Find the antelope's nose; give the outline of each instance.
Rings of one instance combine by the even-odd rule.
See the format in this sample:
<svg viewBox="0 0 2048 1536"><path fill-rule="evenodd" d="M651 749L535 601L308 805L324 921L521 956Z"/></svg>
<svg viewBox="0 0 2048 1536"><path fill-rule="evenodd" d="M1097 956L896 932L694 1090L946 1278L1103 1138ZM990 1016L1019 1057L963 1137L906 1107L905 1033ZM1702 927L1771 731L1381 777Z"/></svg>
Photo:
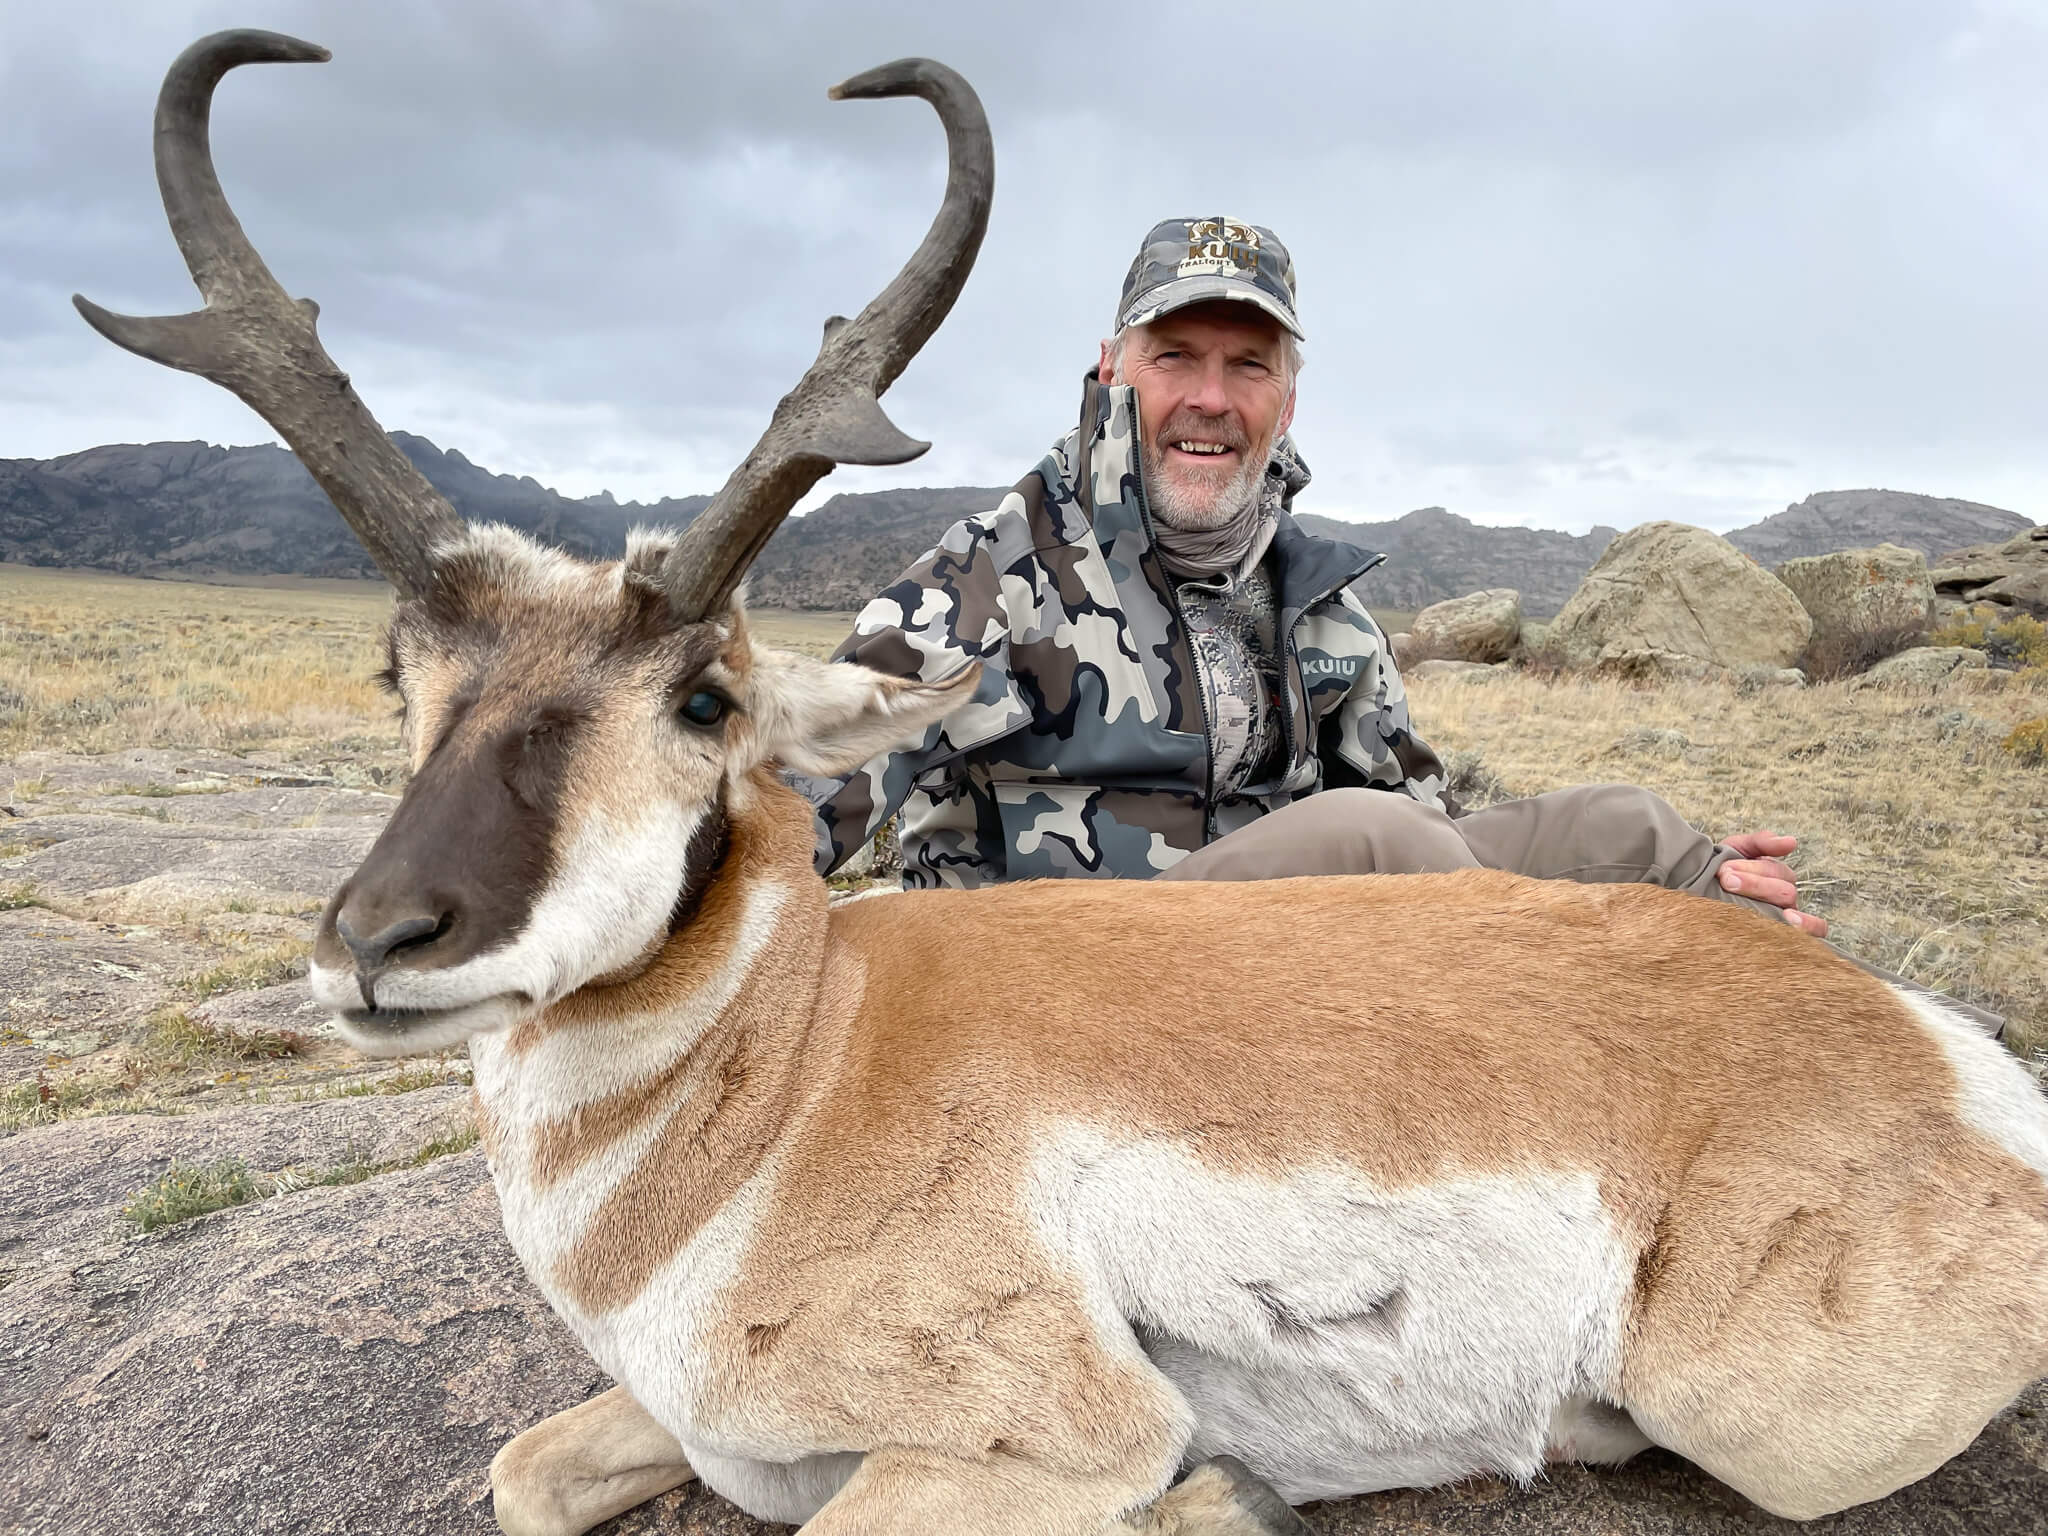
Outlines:
<svg viewBox="0 0 2048 1536"><path fill-rule="evenodd" d="M336 933L352 954L359 975L368 978L384 969L402 952L420 950L430 945L453 925L453 913L407 916L381 926L367 936L357 934L345 910L336 919Z"/></svg>

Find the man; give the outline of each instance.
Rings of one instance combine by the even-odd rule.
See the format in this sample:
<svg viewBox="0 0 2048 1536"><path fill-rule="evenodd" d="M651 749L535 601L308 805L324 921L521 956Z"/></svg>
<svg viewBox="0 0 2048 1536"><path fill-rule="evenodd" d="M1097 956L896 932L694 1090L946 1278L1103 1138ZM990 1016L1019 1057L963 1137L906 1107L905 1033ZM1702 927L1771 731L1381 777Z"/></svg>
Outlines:
<svg viewBox="0 0 2048 1536"><path fill-rule="evenodd" d="M992 512L965 520L864 610L839 657L935 680L976 659L984 668L974 700L908 745L836 781L800 781L819 809L819 870L836 868L900 810L905 884L966 886L1041 875L1239 879L1298 874L1439 870L1480 865L1590 881L1647 881L1756 906L1819 935L1826 923L1797 909L1794 878L1779 858L1795 841L1758 833L1715 845L1652 793L1621 784L1566 790L1459 817L1441 763L1411 729L1403 689L1383 634L1347 587L1380 559L1300 529L1289 509L1310 475L1288 436L1301 362L1292 260L1270 229L1224 218L1168 220L1152 229L1125 279L1116 328L1085 385L1080 421Z"/></svg>

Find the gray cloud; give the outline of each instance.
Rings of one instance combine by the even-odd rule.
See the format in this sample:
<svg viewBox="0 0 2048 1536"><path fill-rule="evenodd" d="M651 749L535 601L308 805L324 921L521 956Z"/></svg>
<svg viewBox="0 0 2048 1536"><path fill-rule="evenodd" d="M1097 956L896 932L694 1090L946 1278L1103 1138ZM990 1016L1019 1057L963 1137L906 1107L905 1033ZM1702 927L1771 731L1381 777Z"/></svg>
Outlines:
<svg viewBox="0 0 2048 1536"><path fill-rule="evenodd" d="M323 305L323 333L384 420L568 490L645 497L715 486L812 355L823 315L865 303L916 241L942 186L940 135L920 103L827 104L823 87L884 58L921 51L953 62L983 91L999 145L998 204L980 266L953 318L890 397L898 422L937 446L910 470L843 472L826 485L1013 481L1065 425L1136 238L1159 216L1226 209L1274 225L1296 253L1311 344L1296 432L1317 472L1316 510L1377 518L1434 502L1482 519L1575 528L1671 515L1731 527L1820 488L1877 483L1989 501L2048 519L2048 440L2039 430L2048 242L2048 7L2036 0L1677 4L1519 0L1467 7L1179 5L1168 15L1073 5L286 3L257 7L262 23L331 45L333 64L239 70L221 89L214 142L229 195L275 271ZM193 36L252 16L212 0L104 5L86 25L34 0L0 0L0 456L49 455L105 440L192 436L256 442L268 431L218 390L117 354L76 321L68 293L147 313L193 302L157 205L148 159L148 114L164 64Z"/></svg>

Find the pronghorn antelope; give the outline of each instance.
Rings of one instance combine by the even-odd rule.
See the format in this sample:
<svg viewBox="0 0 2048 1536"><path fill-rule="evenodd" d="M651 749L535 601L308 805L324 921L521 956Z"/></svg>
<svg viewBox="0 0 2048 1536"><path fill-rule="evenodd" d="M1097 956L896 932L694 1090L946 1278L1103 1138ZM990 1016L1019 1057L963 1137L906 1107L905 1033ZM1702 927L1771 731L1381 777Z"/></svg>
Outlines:
<svg viewBox="0 0 2048 1536"><path fill-rule="evenodd" d="M458 518L392 449L242 234L220 192L206 145L212 87L237 63L325 57L271 33L227 33L199 42L172 67L157 111L157 163L171 223L208 306L172 320L84 314L117 343L234 388L297 449L401 590L389 648L414 774L389 827L322 916L312 986L367 1051L471 1046L483 1130L510 1237L532 1277L619 1387L514 1439L492 1468L501 1525L516 1534L576 1532L693 1474L758 1516L849 1533L1263 1533L1304 1530L1286 1502L1672 1448L1775 1513L1808 1518L1881 1496L1941 1465L2048 1365L2048 1106L2016 1062L1932 1001L1901 995L1785 927L1651 886L1581 886L1485 872L1221 885L1052 882L829 905L812 868L811 812L775 770L842 771L965 703L976 678L902 679L755 647L735 588L778 520L834 462L898 462L918 453L875 402L951 306L980 243L993 177L986 121L964 81L923 60L872 70L835 94L930 99L950 139L949 190L925 244L856 321L830 321L820 356L711 507L681 536L636 534L623 561L590 565ZM1349 952L1394 984L1370 992L1329 962ZM1775 1009L1749 1006L1754 975L1771 975Z"/></svg>

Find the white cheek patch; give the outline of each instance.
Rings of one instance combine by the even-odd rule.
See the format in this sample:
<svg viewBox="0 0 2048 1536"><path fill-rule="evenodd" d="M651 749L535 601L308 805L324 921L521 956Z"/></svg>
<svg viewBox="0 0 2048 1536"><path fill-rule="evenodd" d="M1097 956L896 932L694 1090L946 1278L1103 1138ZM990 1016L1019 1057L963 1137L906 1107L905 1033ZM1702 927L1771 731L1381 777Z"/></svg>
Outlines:
<svg viewBox="0 0 2048 1536"><path fill-rule="evenodd" d="M392 971L377 979L375 1000L380 1008L444 1010L517 994L543 1007L592 979L633 963L664 935L685 874L686 848L705 811L658 803L627 825L592 816L557 859L558 871L535 902L525 926L496 947L461 964L438 969ZM344 1007L361 1007L350 981Z"/></svg>

